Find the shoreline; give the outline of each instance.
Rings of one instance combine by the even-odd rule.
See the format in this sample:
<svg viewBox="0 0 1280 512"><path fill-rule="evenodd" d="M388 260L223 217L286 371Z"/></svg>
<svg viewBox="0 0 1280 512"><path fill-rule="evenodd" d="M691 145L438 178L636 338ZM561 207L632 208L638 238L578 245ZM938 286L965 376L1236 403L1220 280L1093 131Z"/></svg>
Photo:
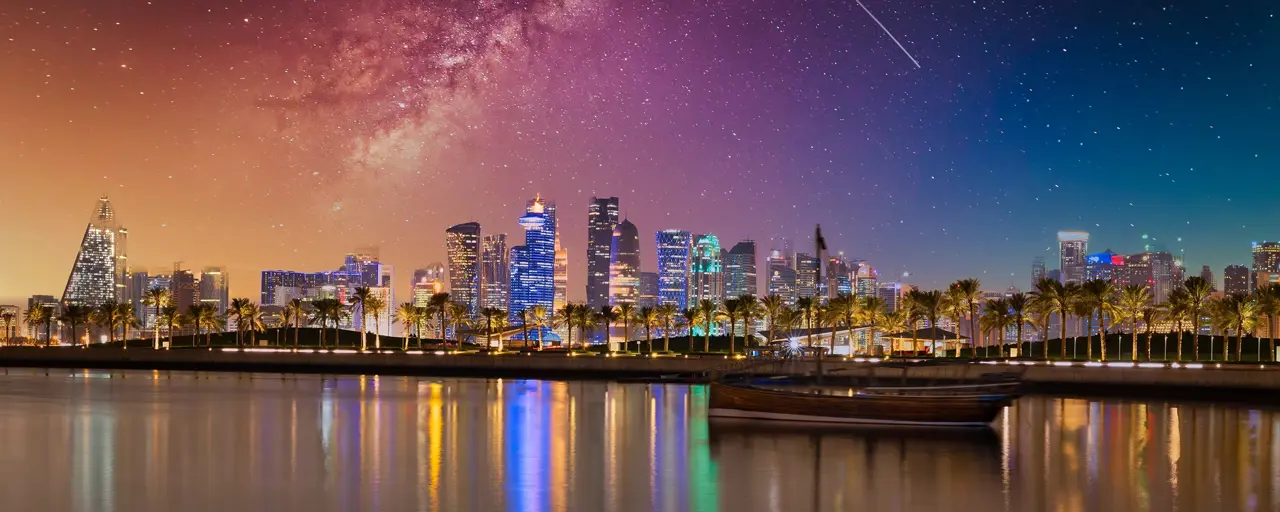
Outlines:
<svg viewBox="0 0 1280 512"><path fill-rule="evenodd" d="M411 376L692 383L707 381L706 376L749 361L716 356L640 357L569 356L563 353L519 353L494 356L480 353L453 354L427 351L361 353L351 350L329 351L231 348L155 350L148 349L0 347L0 367L25 368L188 371ZM992 374L1018 374L1030 393L1063 396L1130 398L1175 398L1261 404L1280 404L1280 368L1251 364L1188 363L1180 365L1123 362L1083 363L1031 361L987 362L944 361L896 362L841 360L823 360L820 379L818 363L810 360L769 362L751 369L751 375L839 385L920 385L973 381Z"/></svg>

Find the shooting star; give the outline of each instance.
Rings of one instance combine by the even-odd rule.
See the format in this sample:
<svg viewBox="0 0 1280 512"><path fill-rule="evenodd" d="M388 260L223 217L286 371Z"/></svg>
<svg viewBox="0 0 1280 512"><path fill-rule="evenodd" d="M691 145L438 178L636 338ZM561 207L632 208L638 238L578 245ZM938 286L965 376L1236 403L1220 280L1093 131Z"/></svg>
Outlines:
<svg viewBox="0 0 1280 512"><path fill-rule="evenodd" d="M867 13L903 52L915 65L918 69L922 68L920 64L890 32L872 13L860 0L855 0L858 5Z"/></svg>

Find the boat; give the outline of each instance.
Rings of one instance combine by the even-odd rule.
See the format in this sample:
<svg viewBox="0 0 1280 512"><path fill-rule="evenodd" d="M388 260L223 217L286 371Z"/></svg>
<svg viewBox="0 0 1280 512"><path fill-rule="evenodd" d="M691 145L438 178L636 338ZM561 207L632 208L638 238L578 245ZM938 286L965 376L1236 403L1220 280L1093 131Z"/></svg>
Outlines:
<svg viewBox="0 0 1280 512"><path fill-rule="evenodd" d="M845 395L828 394L817 390L806 392L711 382L709 396L709 417L872 426L934 427L988 427L1001 411L1017 397L1017 383L1007 383L901 388L864 388L846 391Z"/></svg>

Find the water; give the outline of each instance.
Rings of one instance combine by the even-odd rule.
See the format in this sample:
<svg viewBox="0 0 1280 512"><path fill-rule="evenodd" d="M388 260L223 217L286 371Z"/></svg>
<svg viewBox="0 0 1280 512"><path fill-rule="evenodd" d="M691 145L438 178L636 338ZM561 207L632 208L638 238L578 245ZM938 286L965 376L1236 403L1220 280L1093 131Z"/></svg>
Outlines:
<svg viewBox="0 0 1280 512"><path fill-rule="evenodd" d="M705 387L539 381L297 376L169 372L41 371L11 369L0 380L0 497L4 510L39 511L410 511L808 511L812 510L967 511L1280 510L1280 418L1274 410L1218 405L1029 397L1010 407L987 436L908 436L774 428L707 421Z"/></svg>

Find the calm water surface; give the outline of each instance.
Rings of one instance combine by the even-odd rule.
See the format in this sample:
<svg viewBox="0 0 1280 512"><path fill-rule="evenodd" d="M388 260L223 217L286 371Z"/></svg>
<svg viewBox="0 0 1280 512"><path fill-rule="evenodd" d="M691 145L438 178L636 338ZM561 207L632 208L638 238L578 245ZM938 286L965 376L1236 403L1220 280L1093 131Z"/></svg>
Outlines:
<svg viewBox="0 0 1280 512"><path fill-rule="evenodd" d="M1280 418L1274 410L1205 404L1025 397L1009 408L988 436L909 436L774 428L707 421L705 387L574 382L200 373L10 370L0 377L0 504L13 511L412 511L808 511L812 510L967 511L1280 510Z"/></svg>

